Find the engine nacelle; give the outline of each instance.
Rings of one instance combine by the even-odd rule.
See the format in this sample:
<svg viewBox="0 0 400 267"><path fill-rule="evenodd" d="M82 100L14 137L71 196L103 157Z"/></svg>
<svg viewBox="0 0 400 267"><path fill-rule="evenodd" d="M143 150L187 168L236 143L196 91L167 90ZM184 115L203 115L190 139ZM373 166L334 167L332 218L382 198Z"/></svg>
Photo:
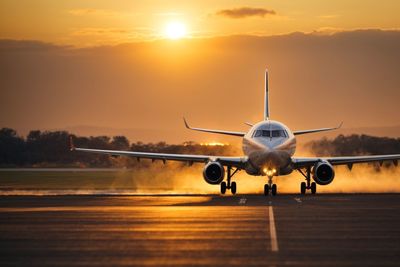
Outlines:
<svg viewBox="0 0 400 267"><path fill-rule="evenodd" d="M207 163L204 168L203 173L204 180L208 183L214 185L219 184L223 181L225 173L224 167L218 162L214 161L210 161L212 162Z"/></svg>
<svg viewBox="0 0 400 267"><path fill-rule="evenodd" d="M335 174L333 167L329 162L325 161L321 161L321 162L316 163L313 169L313 178L316 183L320 185L325 185L329 184L333 181Z"/></svg>

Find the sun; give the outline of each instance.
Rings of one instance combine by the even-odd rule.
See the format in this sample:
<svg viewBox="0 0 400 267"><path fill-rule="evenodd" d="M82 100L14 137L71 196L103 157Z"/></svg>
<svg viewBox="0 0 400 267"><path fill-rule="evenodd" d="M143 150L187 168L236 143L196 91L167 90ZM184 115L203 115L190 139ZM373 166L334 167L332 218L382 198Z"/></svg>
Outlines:
<svg viewBox="0 0 400 267"><path fill-rule="evenodd" d="M170 39L174 39L174 40L182 38L186 36L186 25L181 22L171 22L166 25L165 32L166 37Z"/></svg>

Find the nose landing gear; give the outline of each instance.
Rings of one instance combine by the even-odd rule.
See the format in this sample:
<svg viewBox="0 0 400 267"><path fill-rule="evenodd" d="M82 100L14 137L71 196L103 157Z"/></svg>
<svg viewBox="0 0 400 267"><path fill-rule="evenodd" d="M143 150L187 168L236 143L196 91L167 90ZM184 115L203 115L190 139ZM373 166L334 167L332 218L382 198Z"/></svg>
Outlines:
<svg viewBox="0 0 400 267"><path fill-rule="evenodd" d="M227 190L230 190L233 195L236 194L237 190L237 186L236 182L231 182L231 179L236 173L239 169L237 167L233 173L231 172L233 167L229 166L227 168L227 182L223 181L220 185L220 190L221 194L225 194Z"/></svg>
<svg viewBox="0 0 400 267"><path fill-rule="evenodd" d="M277 196L277 185L272 183L274 182L272 180L273 177L271 176L272 177L268 177L268 184L265 184L264 187L264 195L267 196L268 196L270 191L271 191L271 195L275 196L276 194Z"/></svg>
<svg viewBox="0 0 400 267"><path fill-rule="evenodd" d="M307 167L306 169L306 173L305 173L300 169L297 170L305 177L306 181L307 182L302 182L300 186L300 191L303 196L306 192L306 190L311 190L311 194L316 194L317 189L316 188L316 184L315 182L311 182L311 167Z"/></svg>

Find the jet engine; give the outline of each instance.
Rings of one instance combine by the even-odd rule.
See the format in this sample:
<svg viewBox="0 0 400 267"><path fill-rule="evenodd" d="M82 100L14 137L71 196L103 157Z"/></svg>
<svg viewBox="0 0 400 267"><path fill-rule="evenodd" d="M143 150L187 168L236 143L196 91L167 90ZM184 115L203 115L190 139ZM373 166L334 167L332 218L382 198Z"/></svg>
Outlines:
<svg viewBox="0 0 400 267"><path fill-rule="evenodd" d="M321 161L321 162L316 163L313 169L313 178L316 183L320 185L325 185L329 184L333 181L335 174L333 167L329 162L325 161Z"/></svg>
<svg viewBox="0 0 400 267"><path fill-rule="evenodd" d="M212 161L208 163L207 163L204 168L203 173L204 180L208 183L214 185L219 184L223 181L225 173L224 167L218 162L216 161Z"/></svg>

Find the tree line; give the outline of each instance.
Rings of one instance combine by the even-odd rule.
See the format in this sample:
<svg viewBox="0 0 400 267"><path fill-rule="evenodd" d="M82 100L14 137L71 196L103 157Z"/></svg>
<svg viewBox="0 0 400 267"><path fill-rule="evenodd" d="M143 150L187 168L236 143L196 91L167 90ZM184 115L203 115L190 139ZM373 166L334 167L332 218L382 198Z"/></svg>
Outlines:
<svg viewBox="0 0 400 267"><path fill-rule="evenodd" d="M400 154L400 138L379 137L364 135L360 135L355 134L347 136L340 135L333 139L322 138L322 139L315 141L308 142L306 146L311 152L317 156L348 156L367 155L390 154Z"/></svg>
<svg viewBox="0 0 400 267"><path fill-rule="evenodd" d="M145 167L149 165L149 160L139 164L135 158L120 157L116 158L105 155L85 153L75 151L71 152L69 148L69 138L71 134L66 131L45 131L33 130L25 137L19 136L15 130L3 127L0 131L0 167L132 167L136 166ZM239 155L236 147L230 145L220 146L206 146L193 142L186 142L182 144L168 144L164 142L155 143L131 142L124 136L92 136L88 137L72 135L75 146L81 147L118 150L127 150L143 152L151 152L185 154L222 155ZM310 142L305 145L310 152L317 156L341 156L387 154L400 154L400 138L377 137L365 135L352 135L346 136L340 135L334 139L322 139Z"/></svg>

